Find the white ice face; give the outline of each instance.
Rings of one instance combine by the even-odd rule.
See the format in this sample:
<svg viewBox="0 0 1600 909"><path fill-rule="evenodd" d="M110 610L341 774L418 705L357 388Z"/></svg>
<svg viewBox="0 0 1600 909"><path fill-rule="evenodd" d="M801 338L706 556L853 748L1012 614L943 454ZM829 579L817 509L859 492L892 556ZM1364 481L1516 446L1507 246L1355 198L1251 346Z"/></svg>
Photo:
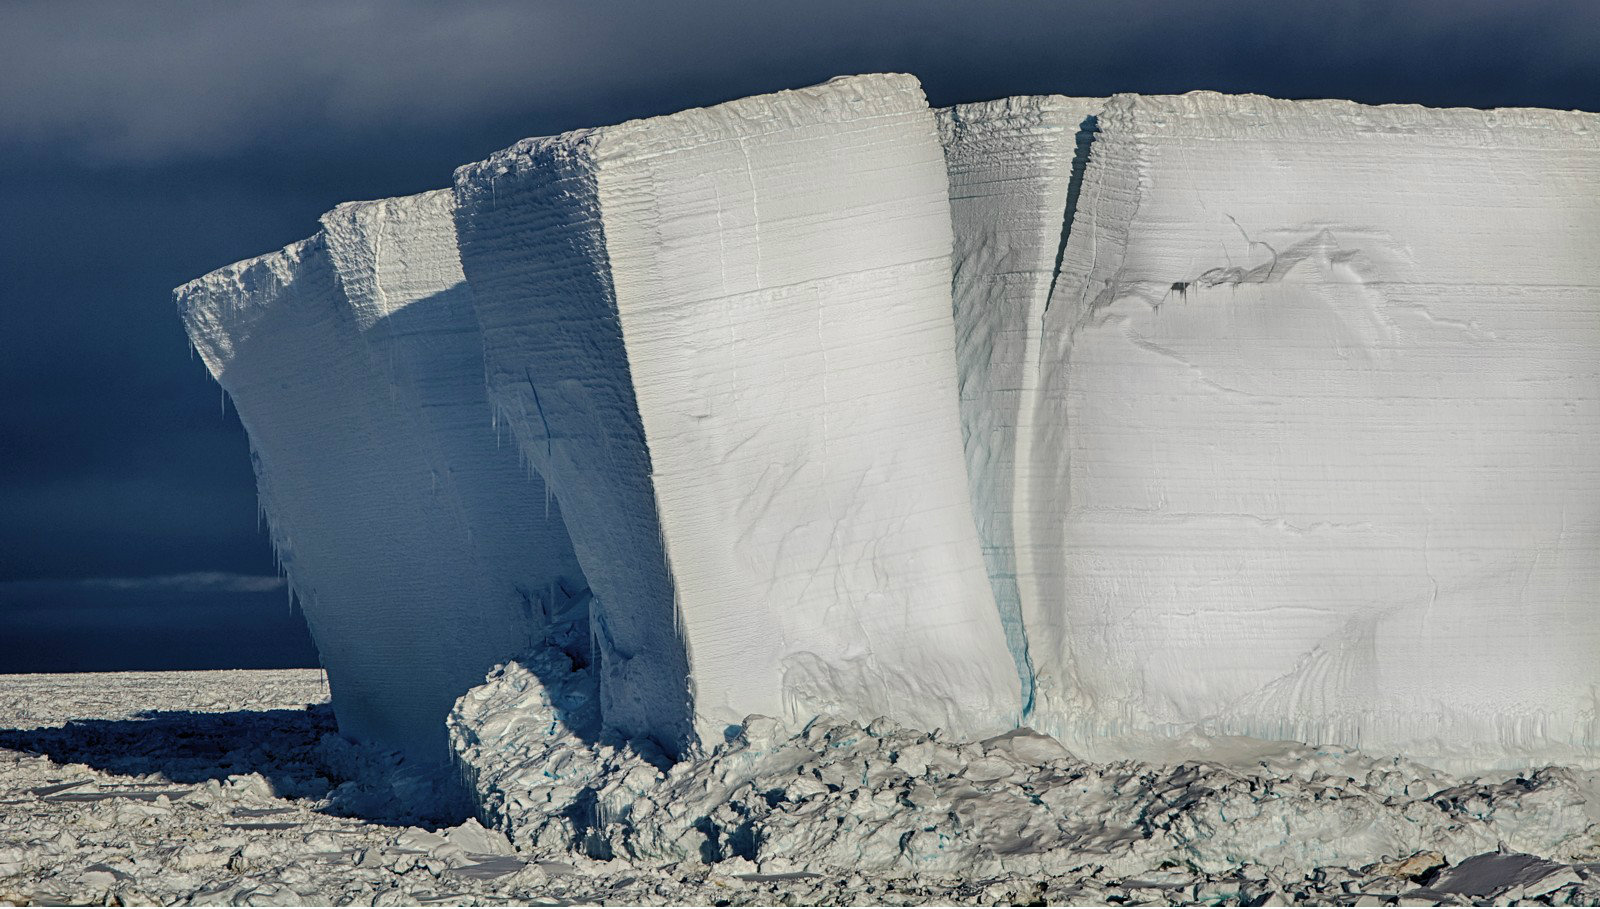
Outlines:
<svg viewBox="0 0 1600 909"><path fill-rule="evenodd" d="M1034 250L1026 306L994 291L1001 278L958 280L957 310L1012 305L1021 340L987 366L992 384L1023 389L1013 422L984 412L999 429L967 434L979 485L1011 490L991 497L990 518L1015 550L1017 586L1038 693L1032 722L1091 752L1117 752L1106 737L1192 729L1397 750L1441 763L1557 759L1594 746L1600 615L1592 607L1600 566L1600 256L1599 117L1538 111L1446 111L1198 94L1175 98L1117 96L1099 113L1084 180L1046 309L1038 309L1041 252ZM1010 221L1034 209L1051 224L1049 207L1024 194L1016 209L955 222L984 236L958 243L957 273L1000 270L986 250L1035 242ZM985 468L981 440L998 436L1016 448ZM974 171L952 156L953 198ZM1025 351L1017 383L1000 382L1018 347ZM1017 178L1036 179L1039 168L1024 160Z"/></svg>
<svg viewBox="0 0 1600 909"><path fill-rule="evenodd" d="M462 253L484 331L491 394L526 455L557 490L596 598L595 622L606 724L677 746L693 737L718 742L723 729L752 713L800 719L830 710L976 735L1011 727L1019 714L1018 687L977 544L961 452L951 318L947 183L933 118L914 78L858 77L616 127L526 142L456 174Z"/></svg>
<svg viewBox="0 0 1600 909"><path fill-rule="evenodd" d="M342 730L401 750L421 761L447 758L443 720L453 701L495 665L539 640L549 606L583 583L558 513L510 447L498 445L491 427L475 318L456 254L449 193L441 193L341 207L325 218L326 231L283 251L222 270L178 289L179 304L197 349L238 408L251 439L261 499L282 564L304 609L329 677Z"/></svg>

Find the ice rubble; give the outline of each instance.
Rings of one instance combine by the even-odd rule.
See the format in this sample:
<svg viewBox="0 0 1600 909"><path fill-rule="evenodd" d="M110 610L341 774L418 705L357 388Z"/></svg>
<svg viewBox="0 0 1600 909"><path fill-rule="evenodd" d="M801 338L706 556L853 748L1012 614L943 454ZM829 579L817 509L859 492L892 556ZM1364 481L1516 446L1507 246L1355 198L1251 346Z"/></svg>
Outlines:
<svg viewBox="0 0 1600 909"><path fill-rule="evenodd" d="M1097 768L1071 760L1051 741L1023 734L973 746L888 726L818 723L804 739L780 739L753 723L742 744L719 750L711 764L727 781L684 766L666 778L647 765L626 788L607 782L607 804L678 795L699 807L713 790L734 793L697 833L676 844L685 827L674 822L662 834L609 826L590 839L591 851L634 842L689 851L688 860L667 864L594 859L561 843L546 850L521 835L518 848L473 821L425 830L377 820L368 803L383 788L358 749L334 735L321 674L314 670L9 676L0 694L0 902L21 905L353 905L478 904L869 905L1181 904L1454 905L1481 904L1593 905L1600 900L1600 830L1572 806L1592 781L1570 772L1464 781L1392 761L1368 761L1323 749L1312 755L1262 752L1259 764L1230 771L1201 762L1165 767L1132 763ZM948 850L977 860L972 868L932 855L948 872L916 871L917 848L883 861L899 834L917 846L934 841L929 825L949 836ZM1046 831L1039 851L998 836L989 850L976 849L973 836L1019 829ZM816 845L816 871L793 871L807 856L785 851ZM541 683L515 667L503 677L531 691ZM870 846L861 866L844 846L853 838ZM1341 864L1302 865L1296 857L1340 856ZM1374 825L1345 841L1334 835L1366 819ZM1507 840L1462 858L1458 852L1495 837ZM1035 805L1034 797L1074 813L1064 819ZM1362 853L1399 841L1397 853ZM497 678L496 695L517 699ZM749 836L770 828L783 840ZM890 805L890 793L915 806Z"/></svg>
<svg viewBox="0 0 1600 909"><path fill-rule="evenodd" d="M260 496L279 558L304 611L328 674L341 727L348 734L402 748L419 761L445 761L443 718L453 701L495 664L542 641L547 616L583 585L558 512L509 447L498 447L489 424L476 322L456 251L448 192L344 206L326 216L323 231L280 252L239 263L178 288L176 295L195 348L236 405L250 436Z"/></svg>
<svg viewBox="0 0 1600 909"><path fill-rule="evenodd" d="M752 717L700 760L672 763L620 740L589 742L567 726L584 706L550 696L548 668L511 663L459 702L450 719L454 746L484 802L486 821L506 831L524 853L576 848L593 857L645 864L706 864L774 875L849 869L872 875L956 876L981 880L1073 874L1189 886L1197 877L1291 879L1318 867L1370 867L1398 856L1431 855L1431 864L1372 873L1404 878L1494 852L1531 853L1569 862L1600 858L1600 775L1551 767L1519 776L1453 777L1401 758L1371 758L1353 750L1221 737L1180 742L1183 761L1086 763L1055 740L1025 728L980 742L965 742L879 720L864 724L823 716L796 730L767 717Z"/></svg>
<svg viewBox="0 0 1600 909"><path fill-rule="evenodd" d="M1168 757L1230 735L1354 746L1462 769L1595 760L1599 472L1590 454L1600 439L1599 159L1596 115L1539 111L1449 111L1220 96L1007 99L930 112L914 78L870 75L643 121L525 141L457 172L453 190L336 209L316 238L180 288L192 337L251 429L266 513L328 664L341 720L356 734L437 743L450 699L513 651L546 682L505 695L514 667L457 706L449 736L489 813L531 838L585 804L614 820L732 796L662 795L655 765L700 750L713 756L681 773L729 774L733 753L779 752L838 723L944 730L940 741L979 740L1027 722L1087 758ZM680 819L659 818L662 831L604 845L665 856ZM571 764L571 792L545 781ZM619 800L617 778L651 795ZM1029 792L1057 785L1031 768Z"/></svg>

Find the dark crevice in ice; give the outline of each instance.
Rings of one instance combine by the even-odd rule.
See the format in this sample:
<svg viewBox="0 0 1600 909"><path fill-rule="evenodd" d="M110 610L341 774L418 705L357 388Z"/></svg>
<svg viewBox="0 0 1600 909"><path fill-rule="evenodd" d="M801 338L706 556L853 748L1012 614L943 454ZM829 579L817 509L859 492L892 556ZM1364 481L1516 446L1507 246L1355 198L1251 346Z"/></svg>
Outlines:
<svg viewBox="0 0 1600 909"><path fill-rule="evenodd" d="M1045 308L1049 307L1059 277L1068 243L1072 232L1087 164L1094 138L1098 131L1098 119L1096 115L1088 115L1081 123L1075 137L1075 146L1064 210L1060 240L1054 263L1050 285L1045 300Z"/></svg>

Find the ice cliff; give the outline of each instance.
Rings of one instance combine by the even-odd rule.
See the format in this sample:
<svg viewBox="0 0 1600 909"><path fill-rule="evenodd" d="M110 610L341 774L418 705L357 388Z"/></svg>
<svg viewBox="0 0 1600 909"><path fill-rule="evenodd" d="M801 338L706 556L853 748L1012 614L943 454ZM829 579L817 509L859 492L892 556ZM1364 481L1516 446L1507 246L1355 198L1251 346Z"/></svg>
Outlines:
<svg viewBox="0 0 1600 909"><path fill-rule="evenodd" d="M547 617L584 586L557 508L510 448L498 445L488 419L478 329L456 251L449 192L342 206L325 217L323 231L278 253L239 263L178 288L177 299L195 348L236 405L249 434L261 501L279 558L304 611L326 669L340 726L349 734L399 747L420 760L445 759L445 712L492 666L542 641Z"/></svg>
<svg viewBox="0 0 1600 909"><path fill-rule="evenodd" d="M1600 745L1600 467L1600 116L1535 110L1467 111L1214 95L1014 98L931 112L914 78L869 75L626 124L525 141L457 171L452 190L335 209L316 238L179 288L190 335L250 429L264 509L329 669L338 715L350 732L438 753L449 704L493 664L517 656L553 691L497 700L453 727L454 747L483 786L532 785L486 743L510 741L530 698L557 714L534 751L584 754L597 731L675 756L713 747L755 713L797 732L815 715L892 722L974 740L1026 723L1088 758L1144 754L1194 733L1358 746L1451 767L1595 761Z"/></svg>
<svg viewBox="0 0 1600 909"><path fill-rule="evenodd" d="M1019 719L1018 690L980 557L961 453L951 309L947 179L934 119L914 78L872 75L639 122L524 142L456 174L463 265L476 294L492 398L527 458L556 490L593 590L603 715L608 726L680 749L695 737L712 742L751 712L800 720L839 709L972 735L998 733Z"/></svg>
<svg viewBox="0 0 1600 909"><path fill-rule="evenodd" d="M1189 729L1398 751L1441 764L1569 758L1597 743L1595 686L1600 630L1593 607L1600 556L1600 371L1600 260L1588 252L1600 238L1600 117L1544 111L1432 110L1198 93L1180 97L1119 96L1101 104L1049 97L960 107L945 114L957 235L957 295L969 460L1002 601L1017 596L1037 693L1030 721L1086 753L1120 753L1115 738Z"/></svg>

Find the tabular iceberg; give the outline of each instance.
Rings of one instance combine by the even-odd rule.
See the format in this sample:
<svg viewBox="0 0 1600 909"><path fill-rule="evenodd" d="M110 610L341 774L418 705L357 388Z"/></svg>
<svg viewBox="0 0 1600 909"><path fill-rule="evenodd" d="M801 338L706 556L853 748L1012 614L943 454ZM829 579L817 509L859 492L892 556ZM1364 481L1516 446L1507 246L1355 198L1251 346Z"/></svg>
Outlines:
<svg viewBox="0 0 1600 909"><path fill-rule="evenodd" d="M1542 111L1449 111L1197 94L1174 98L1115 96L1099 111L1082 185L1064 220L1051 207L1068 166L1064 131L1081 109L1065 99L1029 99L946 115L954 126L983 116L991 133L1013 135L994 160L1020 157L1002 183L969 162L972 128L949 130L954 200L978 192L1001 201L955 202L957 242L957 320L1015 328L1019 341L963 350L964 369L1021 402L1009 413L974 402L966 411L976 487L996 539L1015 551L1016 586L1038 693L1031 722L1089 753L1121 753L1108 738L1192 729L1397 750L1442 764L1569 757L1596 744L1595 662L1600 646L1594 591L1600 579L1600 387L1600 260L1591 251L1600 233L1600 117ZM1044 235L1063 234L1062 257L1045 290Z"/></svg>
<svg viewBox="0 0 1600 909"><path fill-rule="evenodd" d="M856 77L659 118L525 142L456 173L461 254L482 325L491 396L527 456L557 492L592 589L605 723L680 750L697 737L713 742L751 712L797 720L834 710L978 736L1012 727L1019 715L1018 687L978 548L961 453L951 313L947 181L933 116L910 76Z"/></svg>
<svg viewBox="0 0 1600 909"><path fill-rule="evenodd" d="M585 628L605 727L680 755L715 743L752 713L798 724L820 714L893 721L972 739L1029 723L1090 758L1143 753L1192 732L1363 746L1454 767L1597 759L1600 724L1600 461L1600 116L1542 111L1448 111L1218 95L1012 98L931 112L911 76L862 76L663 117L525 141L457 172L451 190L336 208L314 238L178 289L190 335L250 429L264 510L329 669L336 709L346 730L437 756L450 704L492 664L538 646L554 622ZM513 713L564 701L541 690L498 699L489 689L457 712L475 746L567 735L561 721L523 729ZM542 651L525 664L551 671L562 659ZM532 778L497 764L494 780Z"/></svg>
<svg viewBox="0 0 1600 909"><path fill-rule="evenodd" d="M584 588L559 512L508 445L499 447L488 421L477 328L454 244L449 192L344 206L324 217L325 231L282 251L231 266L179 288L176 294L191 337L209 369L231 396L250 435L260 497L278 553L324 661L341 729L427 761L446 760L444 717L453 702L493 666L538 642L549 613Z"/></svg>

